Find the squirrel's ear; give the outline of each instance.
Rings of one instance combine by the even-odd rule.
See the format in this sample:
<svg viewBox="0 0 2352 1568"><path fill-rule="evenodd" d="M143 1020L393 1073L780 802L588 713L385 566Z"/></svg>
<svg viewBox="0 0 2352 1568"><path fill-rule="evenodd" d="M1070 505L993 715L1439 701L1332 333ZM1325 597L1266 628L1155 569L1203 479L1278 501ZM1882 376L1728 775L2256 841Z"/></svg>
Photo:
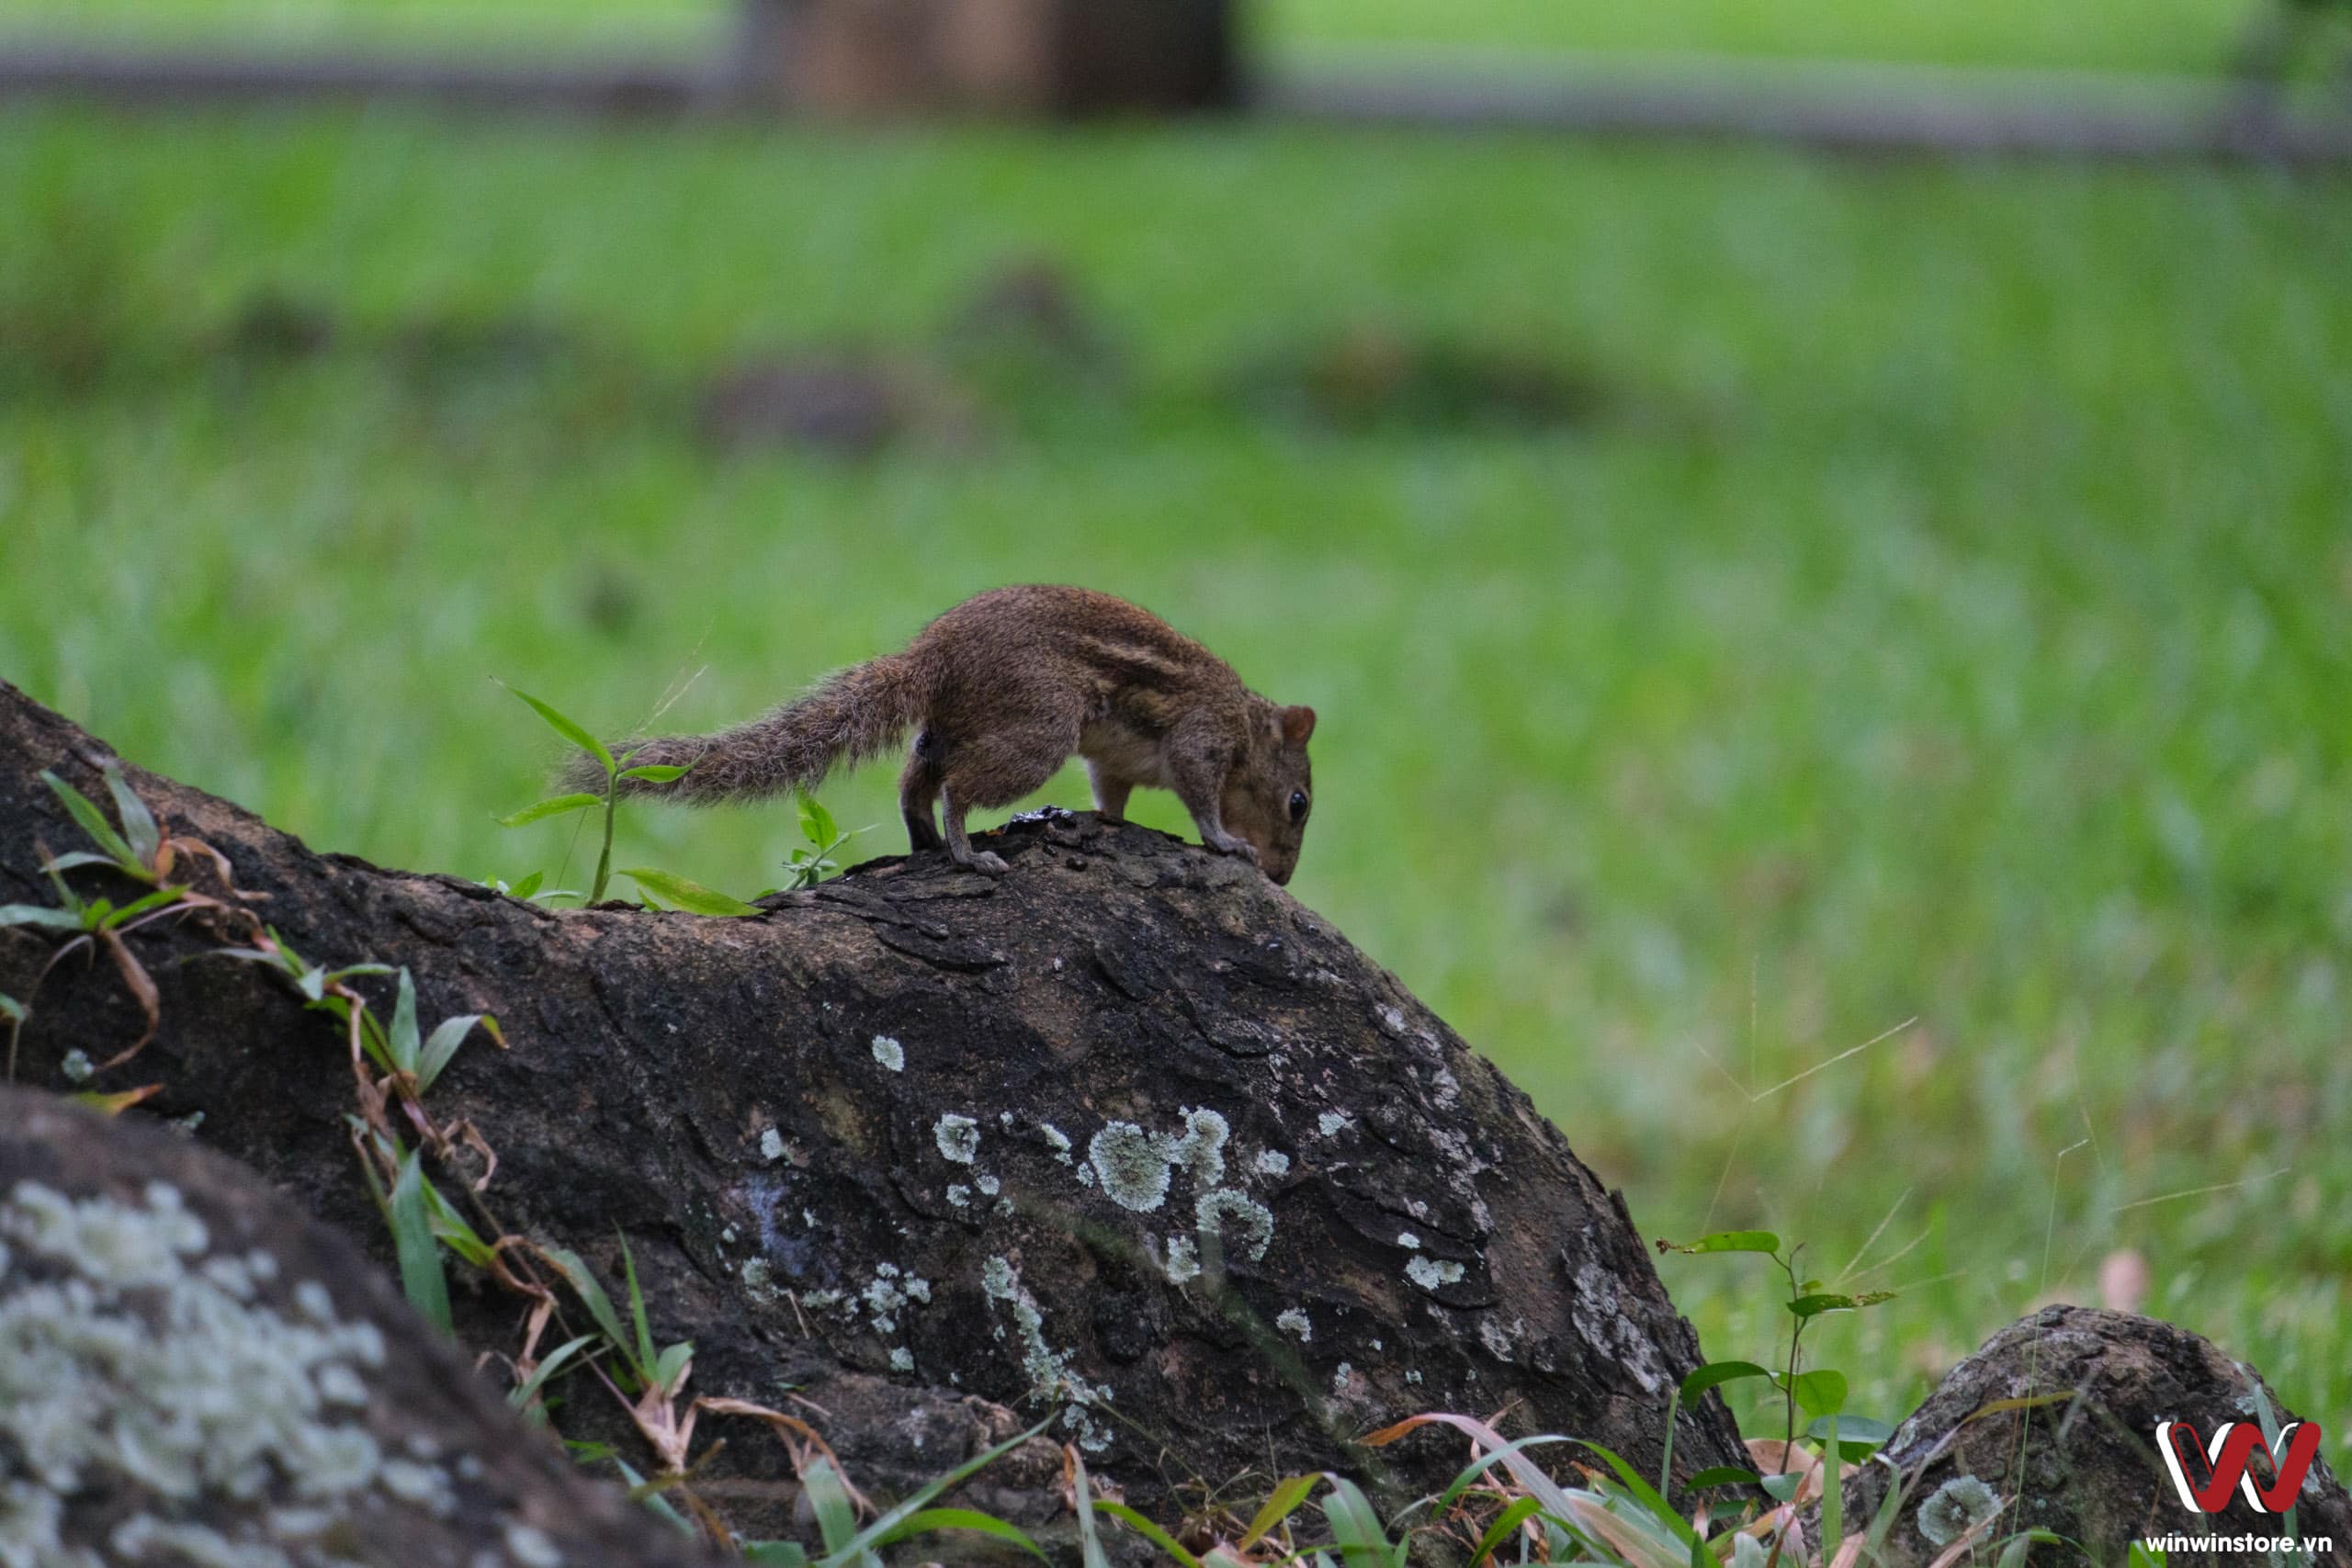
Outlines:
<svg viewBox="0 0 2352 1568"><path fill-rule="evenodd" d="M1317 715L1311 707L1302 705L1285 706L1281 710L1282 736L1285 744L1295 747L1303 747L1306 745L1315 728Z"/></svg>

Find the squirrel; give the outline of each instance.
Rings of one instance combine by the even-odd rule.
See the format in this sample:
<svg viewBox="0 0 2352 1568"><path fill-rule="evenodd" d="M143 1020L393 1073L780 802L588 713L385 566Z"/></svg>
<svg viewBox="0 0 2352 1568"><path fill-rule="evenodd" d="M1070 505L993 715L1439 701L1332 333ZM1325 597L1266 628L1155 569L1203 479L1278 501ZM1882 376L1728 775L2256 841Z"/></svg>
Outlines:
<svg viewBox="0 0 2352 1568"><path fill-rule="evenodd" d="M816 786L835 764L865 761L915 731L899 791L912 851L945 850L956 864L995 876L1008 868L1001 856L971 847L965 824L970 809L1006 807L1043 786L1074 752L1084 758L1100 815L1119 821L1135 786L1169 788L1187 807L1206 848L1255 863L1278 885L1294 874L1313 798L1307 745L1317 720L1312 707L1277 705L1250 690L1227 664L1146 610L1111 595L1073 586L1001 587L967 599L931 622L905 649L840 671L763 716L712 735L657 738L635 745L634 764L688 765L674 782L624 781L628 793L697 804L755 799ZM934 801L944 808L944 834L933 818Z"/></svg>

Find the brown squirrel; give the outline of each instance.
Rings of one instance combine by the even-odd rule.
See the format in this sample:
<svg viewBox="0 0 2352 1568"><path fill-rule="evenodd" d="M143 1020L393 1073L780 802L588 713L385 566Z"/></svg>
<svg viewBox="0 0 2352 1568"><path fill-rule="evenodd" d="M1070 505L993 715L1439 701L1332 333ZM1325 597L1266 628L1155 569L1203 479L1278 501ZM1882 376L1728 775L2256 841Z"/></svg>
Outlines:
<svg viewBox="0 0 2352 1568"><path fill-rule="evenodd" d="M914 852L944 847L956 864L995 875L1007 870L1001 856L970 847L964 820L969 810L1007 806L1044 785L1073 752L1084 758L1100 813L1116 821L1136 785L1169 788L1184 803L1209 849L1253 861L1278 885L1294 874L1313 798L1307 745L1317 719L1312 707L1279 705L1248 689L1228 665L1147 611L1108 594L1069 586L1013 586L981 592L932 621L906 649L839 671L765 716L711 736L656 738L637 746L634 764L691 765L674 783L627 782L629 792L701 804L753 799L816 785L835 763L863 761L917 732L900 783L900 805ZM944 838L933 818L934 800L944 806Z"/></svg>

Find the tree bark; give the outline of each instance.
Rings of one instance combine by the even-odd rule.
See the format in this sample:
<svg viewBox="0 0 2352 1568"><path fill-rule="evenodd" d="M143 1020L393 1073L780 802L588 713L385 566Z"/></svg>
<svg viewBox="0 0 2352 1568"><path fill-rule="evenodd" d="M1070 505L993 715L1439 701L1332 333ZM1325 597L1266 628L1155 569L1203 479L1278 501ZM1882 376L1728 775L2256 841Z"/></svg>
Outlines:
<svg viewBox="0 0 2352 1568"><path fill-rule="evenodd" d="M434 1120L476 1127L498 1160L482 1199L505 1231L582 1255L620 1301L625 1238L659 1343L694 1342L694 1391L776 1404L792 1385L861 1486L897 1492L1038 1417L1138 1501L1173 1515L1238 1478L1251 1498L1280 1474L1340 1467L1402 1499L1442 1486L1464 1458L1459 1445L1423 1433L1375 1452L1352 1439L1417 1411L1508 1412L1510 1430L1588 1437L1655 1474L1677 1382L1701 1359L1624 1209L1524 1097L1390 976L1254 869L1145 829L1059 812L1011 826L991 843L1013 866L1001 880L955 871L941 855L883 859L740 920L613 908L554 913L461 881L318 854L229 804L131 767L128 780L167 828L220 851L260 916L310 962L403 965L414 975L424 1028L458 1013L496 1014L509 1048L472 1041L424 1096ZM139 1055L85 1087L162 1086L145 1110L176 1119L387 1260L391 1247L349 1139L355 1085L341 1030L267 967L220 956L238 924L202 914L163 919L127 940L159 987L160 1030ZM50 768L103 802L98 742L0 683L0 901L52 902L41 854L85 846L39 773ZM141 1009L110 964L64 963L32 988L58 938L0 931L0 991L29 1000L19 1081L63 1089L69 1052L102 1061L142 1032ZM709 1484L779 1508L793 1496L783 1450L754 1423L736 1422ZM524 1301L454 1269L458 1332L469 1350L514 1354ZM1713 1393L1678 1417L1676 1475L1746 1460L1730 1416ZM1000 1472L1002 1508L1036 1517L1055 1496L1054 1454L1038 1443ZM559 1424L627 1447L628 1426L605 1391L576 1378ZM140 889L100 868L66 877L120 901ZM481 1162L460 1156L433 1171L454 1201ZM356 981L389 1018L390 982Z"/></svg>
<svg viewBox="0 0 2352 1568"><path fill-rule="evenodd" d="M544 1435L532 1433L350 1247L235 1164L154 1129L105 1119L37 1092L0 1089L0 1556L12 1562L338 1562L403 1568L618 1562L652 1565L711 1562L613 1488L595 1485Z"/></svg>

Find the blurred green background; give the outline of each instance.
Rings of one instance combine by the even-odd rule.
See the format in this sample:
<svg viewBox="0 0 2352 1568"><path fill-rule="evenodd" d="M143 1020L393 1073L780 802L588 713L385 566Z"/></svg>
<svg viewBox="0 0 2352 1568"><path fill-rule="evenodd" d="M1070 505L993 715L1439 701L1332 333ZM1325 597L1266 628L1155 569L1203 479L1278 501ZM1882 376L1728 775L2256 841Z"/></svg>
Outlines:
<svg viewBox="0 0 2352 1568"><path fill-rule="evenodd" d="M500 831L552 760L543 729L489 677L516 682L608 730L731 722L996 582L1074 580L1137 598L1225 654L1262 691L1318 707L1317 817L1295 887L1526 1086L1655 1236L1759 1224L1804 1240L1815 1272L1904 1294L1817 1335L1866 1414L1895 1416L1962 1351L2041 1300L2093 1301L2103 1258L2143 1254L2156 1311L2249 1358L2341 1444L2352 1380L2352 185L2252 168L1828 160L1777 151L1250 127L831 130L438 118L424 110L108 113L18 105L0 130L0 671L148 764L232 797L323 848L473 877L587 870L567 824ZM1281 0L1261 28L1278 45L1420 38L1481 46L1677 49L2210 73L2249 19L2238 4L2022 6L1552 7ZM797 840L786 809L630 816L622 856L751 894ZM878 427L834 447L712 437L718 378L799 366ZM1715 1357L1770 1358L1779 1313L1752 1263L1669 1258L1661 1268ZM707 41L724 19L669 0L644 9L516 9L512 36ZM251 8L92 3L28 11L40 24L167 39L246 22ZM449 11L281 6L259 38L448 35ZM901 849L886 766L827 792L876 853ZM1075 768L1045 798L1086 803Z"/></svg>

